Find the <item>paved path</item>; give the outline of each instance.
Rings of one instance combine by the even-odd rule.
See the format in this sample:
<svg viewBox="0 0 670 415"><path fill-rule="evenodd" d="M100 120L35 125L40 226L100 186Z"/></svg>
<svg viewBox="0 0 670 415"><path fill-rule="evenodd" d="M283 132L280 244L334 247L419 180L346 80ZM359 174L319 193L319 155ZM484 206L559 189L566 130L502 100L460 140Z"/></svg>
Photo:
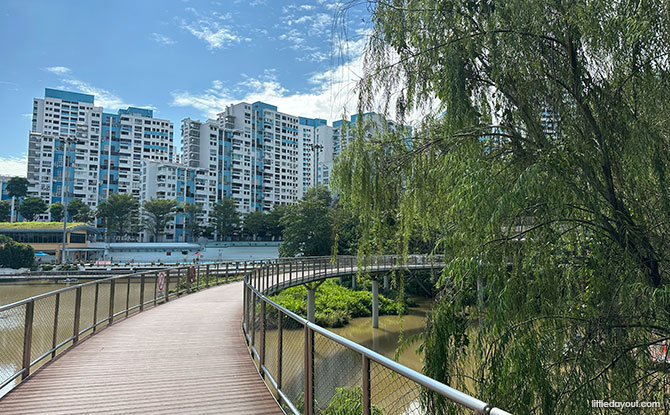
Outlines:
<svg viewBox="0 0 670 415"><path fill-rule="evenodd" d="M244 342L241 327L243 295L242 281L212 288L177 299L124 320L119 321L75 347L19 385L0 401L0 414L128 414L132 413L219 414L283 414L255 369Z"/></svg>

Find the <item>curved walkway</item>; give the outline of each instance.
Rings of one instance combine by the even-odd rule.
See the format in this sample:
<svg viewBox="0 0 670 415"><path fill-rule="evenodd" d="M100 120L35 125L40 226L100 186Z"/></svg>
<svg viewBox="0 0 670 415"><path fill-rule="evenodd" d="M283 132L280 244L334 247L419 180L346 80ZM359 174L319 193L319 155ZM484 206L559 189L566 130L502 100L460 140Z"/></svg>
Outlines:
<svg viewBox="0 0 670 415"><path fill-rule="evenodd" d="M0 400L0 414L79 414L128 413L267 414L279 414L283 413L261 379L251 359L240 328L243 314L242 281L212 288L180 298L117 323L84 341L33 375Z"/></svg>

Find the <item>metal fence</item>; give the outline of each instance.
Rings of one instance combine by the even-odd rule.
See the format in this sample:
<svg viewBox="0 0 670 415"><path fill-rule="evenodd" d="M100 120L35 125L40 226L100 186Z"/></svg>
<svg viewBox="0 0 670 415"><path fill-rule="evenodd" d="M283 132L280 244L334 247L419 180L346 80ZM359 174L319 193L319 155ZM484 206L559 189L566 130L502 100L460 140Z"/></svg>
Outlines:
<svg viewBox="0 0 670 415"><path fill-rule="evenodd" d="M390 415L395 414L422 415L427 413L422 403L421 394L439 394L466 413L498 415L509 414L504 411L434 380L310 322L270 300L267 296L284 288L331 278L360 274L387 273L397 269L414 270L441 269L444 258L414 255L408 257L401 256L343 257L333 258L327 257L280 259L265 262L245 275L243 330L254 361L260 373L284 410L296 414L359 414Z"/></svg>
<svg viewBox="0 0 670 415"><path fill-rule="evenodd" d="M167 302L176 297L204 288L242 278L244 274L259 265L253 261L241 261L178 267L111 277L75 285L22 300L11 304L0 306L0 398L17 384L29 377L32 372L87 337L123 318Z"/></svg>

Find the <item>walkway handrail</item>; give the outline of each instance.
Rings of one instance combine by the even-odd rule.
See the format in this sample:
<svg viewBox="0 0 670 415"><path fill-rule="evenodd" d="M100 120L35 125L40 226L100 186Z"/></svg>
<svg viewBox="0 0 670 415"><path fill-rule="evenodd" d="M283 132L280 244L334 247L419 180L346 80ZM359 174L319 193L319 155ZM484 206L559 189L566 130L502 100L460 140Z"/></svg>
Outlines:
<svg viewBox="0 0 670 415"><path fill-rule="evenodd" d="M396 410L400 413L420 413L419 394L432 391L459 405L472 410L477 414L503 415L508 413L415 371L315 324L272 301L266 296L285 288L332 278L361 273L386 273L398 270L417 270L440 269L444 266L443 257L415 255L407 256L386 255L362 258L354 257L327 257L276 259L253 270L245 276L243 329L247 343L257 368L265 380L277 394L278 401L293 413L310 415L315 414L318 406L324 407L338 394L337 386L349 386L351 391L360 390L360 407L348 408L368 415L379 409ZM303 364L302 373L296 373L296 362L284 362L296 351L284 346L286 334L297 331L305 331L298 345L303 351ZM341 349L330 363L327 350L332 350L334 344ZM293 385L287 384L285 372L293 368ZM267 342L276 342L276 354L268 353ZM340 358L347 353L359 355L361 360ZM302 377L304 386L298 389L294 386L296 377ZM332 368L339 368L339 379L332 381ZM342 367L350 373L342 375ZM268 361L273 354L274 360Z"/></svg>
<svg viewBox="0 0 670 415"><path fill-rule="evenodd" d="M111 324L118 319L166 303L171 299L207 287L224 283L241 278L261 263L269 260L244 261L228 261L208 264L186 265L108 277L70 286L0 306L0 362L6 363L0 366L0 397L29 377L34 370L68 350L86 337Z"/></svg>

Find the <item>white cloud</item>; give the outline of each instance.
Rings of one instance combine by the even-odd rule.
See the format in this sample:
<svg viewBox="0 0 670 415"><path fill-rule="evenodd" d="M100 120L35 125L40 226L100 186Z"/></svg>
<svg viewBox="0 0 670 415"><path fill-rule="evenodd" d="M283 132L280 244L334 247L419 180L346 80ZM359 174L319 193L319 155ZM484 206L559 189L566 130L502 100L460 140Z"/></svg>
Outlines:
<svg viewBox="0 0 670 415"><path fill-rule="evenodd" d="M216 114L223 111L228 104L261 101L278 106L279 111L295 115L327 119L331 122L356 113L358 109L358 100L357 83L363 74L363 49L367 39L368 31L357 31L358 38L342 40L339 45L338 59L342 62L325 71L312 74L306 81L312 88L306 91L292 91L282 85L274 71L266 71L260 76L248 77L243 81L226 88L220 80L214 80L211 87L199 92L180 90L170 92L173 98L170 105L177 107L191 107L199 111L204 118L215 118ZM384 97L378 97L372 106L373 110L382 113L386 107ZM392 118L395 114L394 102L389 102L388 113ZM423 117L416 111L407 118L414 121Z"/></svg>
<svg viewBox="0 0 670 415"><path fill-rule="evenodd" d="M95 99L95 105L104 107L105 110L116 110L130 106L132 106L124 101L124 100L113 93L105 89L96 87L78 79L69 78L60 79L66 85L59 88L69 89L73 89L78 92L94 95Z"/></svg>
<svg viewBox="0 0 670 415"><path fill-rule="evenodd" d="M290 114L334 120L339 119L345 114L355 113L357 106L356 84L362 72L362 47L364 43L360 41L351 44L354 59L323 72L314 74L307 80L313 89L306 91L292 91L283 86L273 71L266 71L263 75L256 77L248 77L243 81L226 89L219 80L212 81L212 87L200 92L195 92L180 90L171 92L173 99L171 105L178 107L192 107L199 111L204 117L213 118L227 106L232 103L261 101L278 106L279 110Z"/></svg>
<svg viewBox="0 0 670 415"><path fill-rule="evenodd" d="M195 15L196 19L192 21L188 21L183 18L180 22L180 26L192 35L201 40L207 43L208 50L220 49L231 43L238 43L242 41L248 41L249 39L238 35L229 27L224 26L221 22L226 22L232 19L232 13L224 13L212 12L205 16L198 12L195 8L190 7L185 10Z"/></svg>
<svg viewBox="0 0 670 415"><path fill-rule="evenodd" d="M4 157L0 156L0 175L15 176L26 177L27 171L27 157L25 154L21 157Z"/></svg>
<svg viewBox="0 0 670 415"><path fill-rule="evenodd" d="M68 68L63 66L52 66L54 67L49 67L45 68L46 71L59 75L64 75L69 73L72 71Z"/></svg>
<svg viewBox="0 0 670 415"><path fill-rule="evenodd" d="M155 33L151 33L151 36L154 41L160 44L165 45L171 45L176 43L177 42L167 36L157 33L153 32Z"/></svg>

